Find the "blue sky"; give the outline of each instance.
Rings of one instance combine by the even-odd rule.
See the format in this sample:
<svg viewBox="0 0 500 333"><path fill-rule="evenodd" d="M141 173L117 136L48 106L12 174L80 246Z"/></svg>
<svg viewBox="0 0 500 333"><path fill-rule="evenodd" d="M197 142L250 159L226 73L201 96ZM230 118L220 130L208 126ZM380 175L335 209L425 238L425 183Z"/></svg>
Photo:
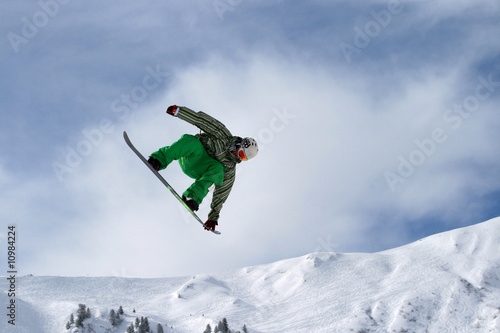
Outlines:
<svg viewBox="0 0 500 333"><path fill-rule="evenodd" d="M401 245L434 233L477 223L500 215L499 107L500 103L500 4L496 1L310 1L185 1L113 2L44 0L25 3L10 1L2 3L4 18L0 24L2 76L1 83L0 150L1 240L5 244L8 225L15 224L18 231L19 271L23 274L50 275L111 275L145 277L170 276L210 272L274 261L320 250L348 252L374 252ZM177 203L122 142L124 129L145 155L178 139L184 133L195 134L197 129L164 113L171 103L205 111L221 121L236 135L256 137L262 147L259 157L239 166L236 184L222 212L219 238L205 232L185 215ZM162 173L180 192L191 183L175 164ZM209 196L199 211L203 220L208 212Z"/></svg>

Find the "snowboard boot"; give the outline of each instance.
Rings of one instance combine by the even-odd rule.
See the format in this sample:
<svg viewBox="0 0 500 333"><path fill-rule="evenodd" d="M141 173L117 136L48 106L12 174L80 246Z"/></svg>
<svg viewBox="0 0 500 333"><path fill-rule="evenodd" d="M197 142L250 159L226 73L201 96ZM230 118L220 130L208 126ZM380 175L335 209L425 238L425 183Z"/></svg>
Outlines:
<svg viewBox="0 0 500 333"><path fill-rule="evenodd" d="M148 162L156 171L159 171L161 167L161 164L159 160L153 157L149 157Z"/></svg>
<svg viewBox="0 0 500 333"><path fill-rule="evenodd" d="M198 210L199 209L199 205L195 200L191 198L186 198L183 194L182 199L193 212Z"/></svg>

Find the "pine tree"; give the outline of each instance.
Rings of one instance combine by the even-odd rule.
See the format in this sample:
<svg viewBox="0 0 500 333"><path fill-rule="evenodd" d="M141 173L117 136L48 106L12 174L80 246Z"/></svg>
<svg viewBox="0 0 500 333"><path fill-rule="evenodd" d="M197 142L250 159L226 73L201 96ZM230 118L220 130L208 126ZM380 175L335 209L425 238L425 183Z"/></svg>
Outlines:
<svg viewBox="0 0 500 333"><path fill-rule="evenodd" d="M85 315L85 318L91 318L91 314L90 309L91 308L87 307Z"/></svg>
<svg viewBox="0 0 500 333"><path fill-rule="evenodd" d="M141 317L140 322L138 329L138 332L140 333L144 333L144 317Z"/></svg>
<svg viewBox="0 0 500 333"><path fill-rule="evenodd" d="M124 311L121 305L120 305L118 310L118 314L121 315L125 314L124 313Z"/></svg>
<svg viewBox="0 0 500 333"><path fill-rule="evenodd" d="M220 322L219 323L219 328L221 333L229 333L229 329L227 320L226 318L222 318L224 319Z"/></svg>
<svg viewBox="0 0 500 333"><path fill-rule="evenodd" d="M138 329L139 333L146 333L150 332L149 322L147 317L141 317L138 327ZM137 318L136 323L137 325L138 320Z"/></svg>
<svg viewBox="0 0 500 333"><path fill-rule="evenodd" d="M127 329L126 333L133 333L135 332L134 325L131 323L129 327Z"/></svg>
<svg viewBox="0 0 500 333"><path fill-rule="evenodd" d="M244 324L242 328L242 332L244 333L248 333L248 331L246 325Z"/></svg>
<svg viewBox="0 0 500 333"><path fill-rule="evenodd" d="M145 333L150 331L149 320L148 322L148 317L145 317L144 323L144 327Z"/></svg>
<svg viewBox="0 0 500 333"><path fill-rule="evenodd" d="M68 321L65 327L66 327L66 330L69 330L71 326L71 323Z"/></svg>
<svg viewBox="0 0 500 333"><path fill-rule="evenodd" d="M163 327L159 322L157 325L157 333L164 333Z"/></svg>
<svg viewBox="0 0 500 333"><path fill-rule="evenodd" d="M75 326L78 327L83 327L83 321L87 318L87 314L86 307L84 304L79 304L79 308L77 311L77 317L75 322Z"/></svg>
<svg viewBox="0 0 500 333"><path fill-rule="evenodd" d="M210 325L211 324L207 324L205 331L202 333L212 333L212 329Z"/></svg>
<svg viewBox="0 0 500 333"><path fill-rule="evenodd" d="M135 328L139 328L140 322L138 317L136 317L135 324Z"/></svg>
<svg viewBox="0 0 500 333"><path fill-rule="evenodd" d="M116 321L116 317L115 310L113 309L111 309L109 313L109 315L108 319L112 326L116 326L117 322Z"/></svg>
<svg viewBox="0 0 500 333"><path fill-rule="evenodd" d="M74 324L74 317L73 313L71 313L69 321L70 324Z"/></svg>

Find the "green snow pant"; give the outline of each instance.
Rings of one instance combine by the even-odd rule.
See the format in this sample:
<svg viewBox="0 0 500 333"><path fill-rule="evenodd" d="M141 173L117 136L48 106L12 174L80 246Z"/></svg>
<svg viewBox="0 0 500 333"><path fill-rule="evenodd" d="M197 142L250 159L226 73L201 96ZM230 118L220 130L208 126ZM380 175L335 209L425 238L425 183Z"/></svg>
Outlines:
<svg viewBox="0 0 500 333"><path fill-rule="evenodd" d="M164 147L155 152L150 155L160 161L161 166L160 170L164 169L174 160L178 160L182 170L188 176L196 180L183 194L186 197L193 198L199 205L208 193L208 189L212 184L219 185L223 184L224 174L224 169L222 164L208 155L204 147L196 136L185 134L176 142L169 146Z"/></svg>

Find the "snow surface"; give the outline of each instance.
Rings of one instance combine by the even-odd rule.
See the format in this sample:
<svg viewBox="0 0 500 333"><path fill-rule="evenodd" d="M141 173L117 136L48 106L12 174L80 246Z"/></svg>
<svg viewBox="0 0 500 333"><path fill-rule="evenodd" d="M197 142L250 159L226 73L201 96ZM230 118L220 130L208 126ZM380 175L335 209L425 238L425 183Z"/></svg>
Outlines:
<svg viewBox="0 0 500 333"><path fill-rule="evenodd" d="M314 253L300 257L221 273L172 278L140 279L113 277L19 277L17 283L17 315L15 328L7 323L6 312L8 281L2 278L0 298L4 314L0 322L0 332L58 333L68 331L64 328L72 312L75 316L80 302L91 309L91 319L84 321L87 327L91 326L96 333L123 332L136 317L147 316L154 333L159 322L163 325L165 332L203 332L208 323L213 327L223 318L227 318L230 328L237 332L245 324L251 333L266 332L315 332L500 332L500 217L480 224L435 235L392 250L371 254ZM114 329L107 319L110 309L117 309L121 305L125 311L121 325Z"/></svg>

